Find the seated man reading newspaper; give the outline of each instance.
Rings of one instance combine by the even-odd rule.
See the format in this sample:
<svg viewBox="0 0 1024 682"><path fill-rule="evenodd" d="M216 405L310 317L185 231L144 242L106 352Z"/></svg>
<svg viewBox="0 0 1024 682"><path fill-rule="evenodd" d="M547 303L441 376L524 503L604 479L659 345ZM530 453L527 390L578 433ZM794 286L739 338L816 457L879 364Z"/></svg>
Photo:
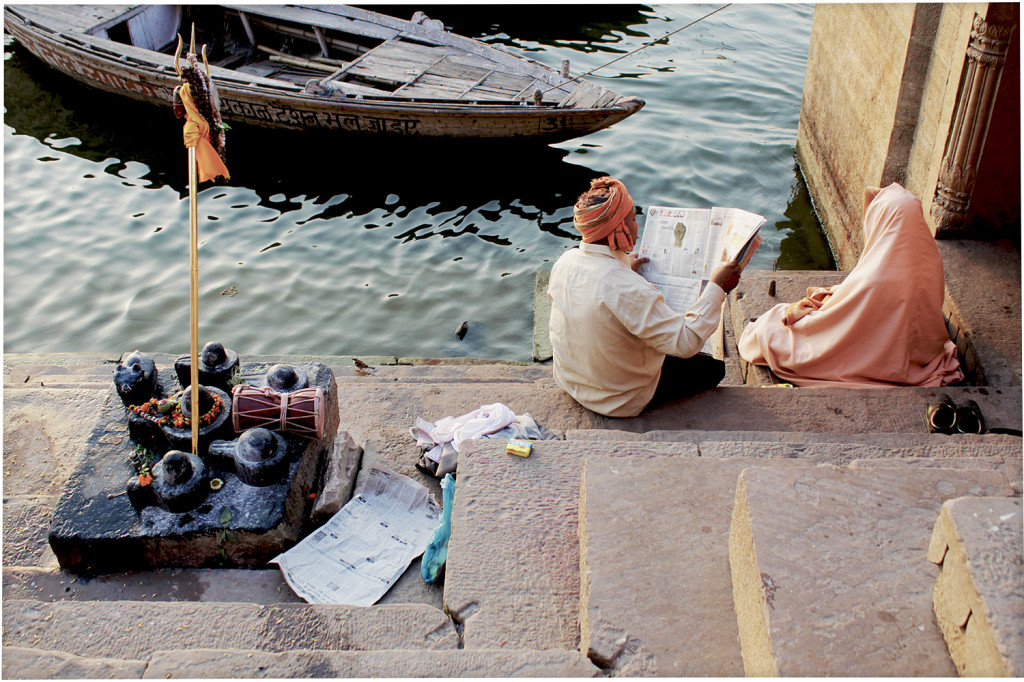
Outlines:
<svg viewBox="0 0 1024 682"><path fill-rule="evenodd" d="M633 202L625 186L613 177L596 178L574 206L574 224L583 237L581 246L565 251L552 268L548 290L552 305L549 329L553 353L553 372L556 383L587 409L610 417L631 417L656 404L713 387L724 377L724 364L698 352L718 327L725 295L737 286L742 267L734 260L716 269L696 302L684 314L672 311L661 292L636 271L649 259L629 255L639 234Z"/></svg>

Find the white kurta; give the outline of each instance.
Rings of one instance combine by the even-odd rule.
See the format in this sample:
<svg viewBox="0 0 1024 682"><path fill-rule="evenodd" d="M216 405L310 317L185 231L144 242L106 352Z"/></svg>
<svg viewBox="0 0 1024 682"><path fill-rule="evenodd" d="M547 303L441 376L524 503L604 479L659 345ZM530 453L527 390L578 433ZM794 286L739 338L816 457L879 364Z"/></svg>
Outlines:
<svg viewBox="0 0 1024 682"><path fill-rule="evenodd" d="M629 255L603 245L585 243L563 254L553 266L547 293L552 302L549 330L553 353L553 374L557 384L583 406L606 416L627 417L639 414L655 394L665 356L669 354L685 358L695 355L718 326L726 294L716 283L710 283L693 307L684 314L673 312L657 289L629 267Z"/></svg>

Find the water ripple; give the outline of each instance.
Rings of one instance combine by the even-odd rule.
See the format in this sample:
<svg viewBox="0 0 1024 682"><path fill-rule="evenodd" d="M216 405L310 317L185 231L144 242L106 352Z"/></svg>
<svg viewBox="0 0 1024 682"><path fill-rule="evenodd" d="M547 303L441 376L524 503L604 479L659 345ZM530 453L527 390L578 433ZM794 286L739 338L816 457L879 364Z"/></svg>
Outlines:
<svg viewBox="0 0 1024 682"><path fill-rule="evenodd" d="M812 12L810 5L736 5L633 56L605 65L714 9L695 5L592 5L582 18L578 7L555 5L540 23L523 11L499 17L486 6L437 6L436 12L451 28L556 67L569 59L573 74L598 69L591 78L648 102L635 116L585 138L537 149L528 145L308 143L332 165L301 163L293 136L242 128L228 135L232 183L200 190L200 336L246 353L382 354L530 359L532 348L532 303L534 274L577 243L570 207L592 178L610 173L624 179L639 205L738 205L768 217L771 246L756 254L754 267L769 267L774 257L800 268L831 266L794 168L793 153ZM179 122L158 108L127 103L57 76L5 41L4 345L7 352L121 351L135 349L180 353L188 351L189 221ZM469 334L460 342L453 332L462 320L470 320Z"/></svg>

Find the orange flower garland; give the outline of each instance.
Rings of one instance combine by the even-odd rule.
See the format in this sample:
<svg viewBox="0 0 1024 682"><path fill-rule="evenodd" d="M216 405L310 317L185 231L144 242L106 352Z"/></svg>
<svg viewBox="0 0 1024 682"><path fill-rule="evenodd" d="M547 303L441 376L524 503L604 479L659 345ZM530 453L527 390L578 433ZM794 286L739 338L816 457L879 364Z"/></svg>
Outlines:
<svg viewBox="0 0 1024 682"><path fill-rule="evenodd" d="M161 400L154 398L145 403L128 408L135 414L161 426L172 426L179 429L191 427L191 420L182 413L180 400ZM214 422L223 409L223 399L216 393L211 394L212 405L209 411L199 417L199 423L201 427L208 426ZM169 414L158 416L159 413L167 412L168 403L173 403L173 408L169 410Z"/></svg>

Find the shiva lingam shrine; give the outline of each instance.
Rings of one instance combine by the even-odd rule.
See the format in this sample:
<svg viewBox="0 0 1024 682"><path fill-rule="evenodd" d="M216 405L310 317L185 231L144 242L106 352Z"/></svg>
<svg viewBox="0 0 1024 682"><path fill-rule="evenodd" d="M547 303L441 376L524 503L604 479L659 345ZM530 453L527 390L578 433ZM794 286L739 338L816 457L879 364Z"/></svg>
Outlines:
<svg viewBox="0 0 1024 682"><path fill-rule="evenodd" d="M320 363L240 366L237 354L214 342L204 348L198 373L201 383L198 411L191 407L190 357L179 358L172 373L138 351L124 356L115 371L115 386L103 406L96 425L56 507L48 541L62 567L82 574L167 567L259 567L300 539L310 511L312 491L338 427L337 388L332 371ZM199 451L192 453L191 417L200 414Z"/></svg>

